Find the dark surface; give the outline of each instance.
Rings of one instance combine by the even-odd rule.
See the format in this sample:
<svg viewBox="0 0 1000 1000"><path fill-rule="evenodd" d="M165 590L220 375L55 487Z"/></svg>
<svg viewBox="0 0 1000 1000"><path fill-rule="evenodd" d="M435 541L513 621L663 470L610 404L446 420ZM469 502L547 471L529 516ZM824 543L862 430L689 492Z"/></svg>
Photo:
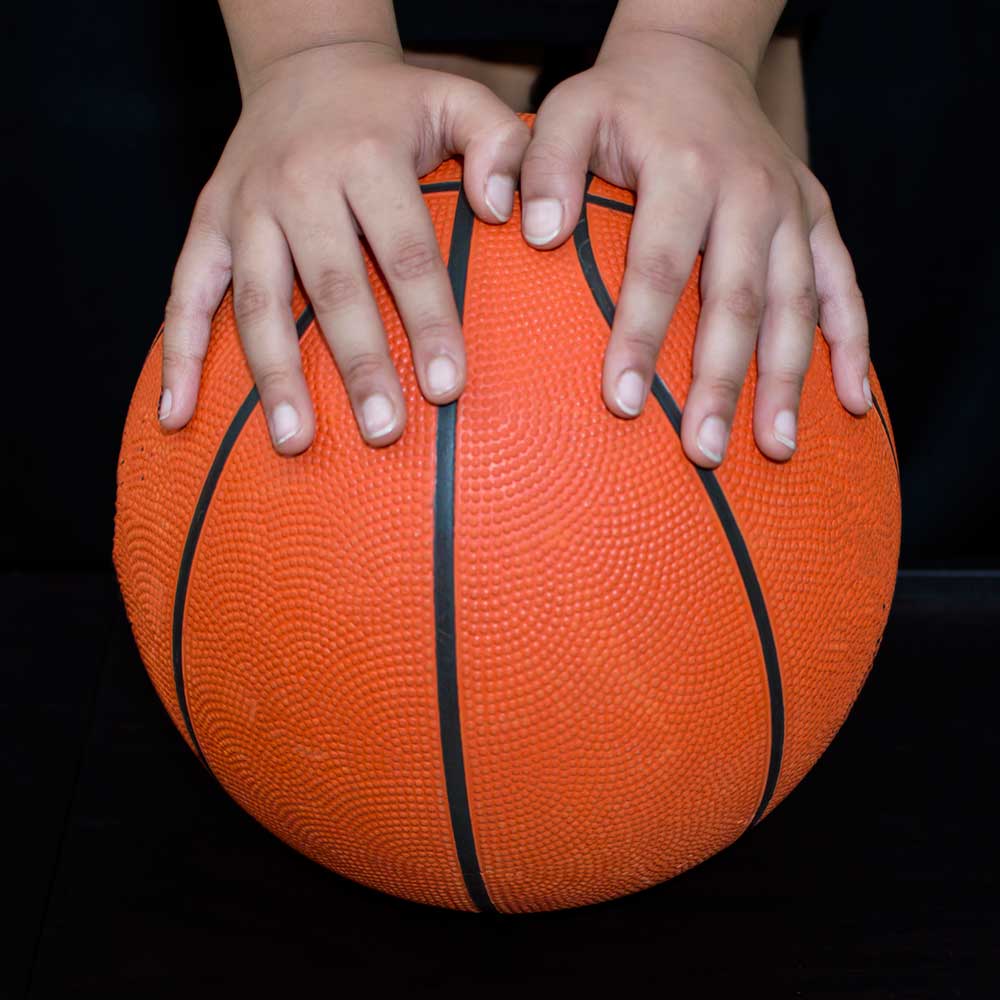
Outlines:
<svg viewBox="0 0 1000 1000"><path fill-rule="evenodd" d="M0 566L105 568L111 551L115 466L126 409L148 347L160 323L171 274L197 194L214 167L241 107L228 45L216 4L207 0L108 0L97 5L57 3L7 5L0 16L9 47L4 64L12 81L3 127L5 155L0 160L14 273L9 273L4 365L7 375L0 449L12 488L4 497L11 511L0 523ZM904 509L902 566L1000 565L1000 524L993 499L1000 493L1000 435L996 434L995 374L1000 368L1000 240L1000 199L995 197L995 161L988 153L1000 77L995 51L1000 5L978 0L953 5L923 0L838 0L808 42L807 77L814 169L829 191L870 308L873 361L883 384L899 448ZM463 5L486 14L496 5Z"/></svg>
<svg viewBox="0 0 1000 1000"><path fill-rule="evenodd" d="M616 902L549 915L493 917L458 914L395 900L335 876L293 852L240 811L208 776L173 728L142 669L112 576L9 573L0 577L0 598L10 613L2 627L4 787L15 789L4 826L14 884L4 909L16 917L0 975L0 996L21 996L30 976L32 996L227 997L368 991L393 995L623 995L913 998L988 997L996 994L999 929L995 837L1000 576L902 576L874 672L839 736L787 803L732 847L673 881Z"/></svg>

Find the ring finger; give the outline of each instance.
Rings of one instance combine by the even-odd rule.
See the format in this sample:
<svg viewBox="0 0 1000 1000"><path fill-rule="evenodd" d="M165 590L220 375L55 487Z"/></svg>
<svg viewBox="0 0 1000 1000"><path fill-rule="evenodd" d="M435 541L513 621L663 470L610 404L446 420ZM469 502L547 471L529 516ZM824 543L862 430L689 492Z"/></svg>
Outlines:
<svg viewBox="0 0 1000 1000"><path fill-rule="evenodd" d="M357 235L346 202L336 198L333 206L327 202L308 206L304 214L282 219L294 259L322 331L340 372L363 438L372 445L387 445L401 437L405 421L405 402L380 315L369 282Z"/></svg>

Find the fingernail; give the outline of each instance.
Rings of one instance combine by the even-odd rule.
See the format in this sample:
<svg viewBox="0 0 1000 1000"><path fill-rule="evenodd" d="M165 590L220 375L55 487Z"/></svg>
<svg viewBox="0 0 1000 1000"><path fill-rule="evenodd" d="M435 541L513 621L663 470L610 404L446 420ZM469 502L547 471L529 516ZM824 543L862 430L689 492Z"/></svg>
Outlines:
<svg viewBox="0 0 1000 1000"><path fill-rule="evenodd" d="M281 402L272 409L271 424L272 436L275 444L280 444L289 439L299 430L300 424L298 414L292 405L286 402Z"/></svg>
<svg viewBox="0 0 1000 1000"><path fill-rule="evenodd" d="M457 380L457 367L449 356L438 356L431 361L427 368L427 383L432 393L436 395L444 395L453 389Z"/></svg>
<svg viewBox="0 0 1000 1000"><path fill-rule="evenodd" d="M172 408L172 394L169 388L162 389L158 412L158 419L162 421L169 416Z"/></svg>
<svg viewBox="0 0 1000 1000"><path fill-rule="evenodd" d="M486 184L484 197L487 205L498 220L502 222L508 221L513 211L513 201L515 182L513 177L500 174L495 174L488 177Z"/></svg>
<svg viewBox="0 0 1000 1000"><path fill-rule="evenodd" d="M522 231L526 240L530 243L536 245L543 245L553 239L559 231L562 223L562 206L560 200L549 198L541 198L528 201L525 207L522 218Z"/></svg>
<svg viewBox="0 0 1000 1000"><path fill-rule="evenodd" d="M792 450L796 448L795 436L796 432L796 418L794 412L786 409L778 412L774 420L774 438Z"/></svg>
<svg viewBox="0 0 1000 1000"><path fill-rule="evenodd" d="M863 381L863 392L868 404L868 408L871 409L873 405L873 398L869 379L866 375Z"/></svg>
<svg viewBox="0 0 1000 1000"><path fill-rule="evenodd" d="M642 408L646 391L645 379L637 372L633 370L626 370L619 377L616 388L616 397L619 407L630 415L638 415Z"/></svg>
<svg viewBox="0 0 1000 1000"><path fill-rule="evenodd" d="M706 457L715 462L721 462L724 454L728 433L728 429L722 418L714 415L708 417L703 421L697 437L697 443L699 448Z"/></svg>
<svg viewBox="0 0 1000 1000"><path fill-rule="evenodd" d="M368 397L362 405L362 421L366 434L370 437L376 437L386 433L392 429L396 421L394 408L388 397L379 392Z"/></svg>

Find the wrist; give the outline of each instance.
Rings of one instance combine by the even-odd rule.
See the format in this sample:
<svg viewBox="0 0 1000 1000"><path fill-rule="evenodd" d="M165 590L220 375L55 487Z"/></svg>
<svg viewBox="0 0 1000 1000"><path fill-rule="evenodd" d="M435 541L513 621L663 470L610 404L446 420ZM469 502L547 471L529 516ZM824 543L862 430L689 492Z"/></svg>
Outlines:
<svg viewBox="0 0 1000 1000"><path fill-rule="evenodd" d="M288 52L276 55L256 65L238 68L239 85L244 103L256 91L269 81L279 77L307 72L309 67L322 68L321 72L326 72L332 67L341 70L353 66L357 67L381 64L401 63L403 59L401 46L368 39L352 39L304 46Z"/></svg>
<svg viewBox="0 0 1000 1000"><path fill-rule="evenodd" d="M737 4L729 0L673 0L669 3L659 0L620 0L602 46L602 53L620 50L623 45L635 44L643 36L669 35L708 46L735 62L754 82L775 25L784 6L784 0L746 0Z"/></svg>
<svg viewBox="0 0 1000 1000"><path fill-rule="evenodd" d="M243 99L276 69L312 52L336 53L346 59L364 59L367 54L380 53L382 58L403 58L391 0L345 0L337 5L332 13L328 4L305 0L219 0L231 46Z"/></svg>

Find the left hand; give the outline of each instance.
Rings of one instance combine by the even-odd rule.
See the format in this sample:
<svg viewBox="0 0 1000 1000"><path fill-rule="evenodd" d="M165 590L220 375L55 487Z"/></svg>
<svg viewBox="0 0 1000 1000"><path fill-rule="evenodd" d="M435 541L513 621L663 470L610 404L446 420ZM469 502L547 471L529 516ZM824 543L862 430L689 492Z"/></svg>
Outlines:
<svg viewBox="0 0 1000 1000"><path fill-rule="evenodd" d="M636 417L645 403L668 324L700 249L704 248L701 276L702 307L694 347L692 383L684 407L681 438L686 455L702 468L715 468L723 459L738 398L755 347L758 371L753 434L760 450L773 460L786 461L794 452L799 402L819 320L829 346L837 396L851 413L862 416L871 406L867 318L850 257L838 231L826 192L806 166L788 148L761 109L750 73L735 59L709 43L665 31L631 31L608 36L594 67L559 84L541 105L521 168L522 232L532 246L554 249L570 236L579 217L587 169L616 185L636 191L636 203L623 281L603 370L603 396L611 411L622 417Z"/></svg>

